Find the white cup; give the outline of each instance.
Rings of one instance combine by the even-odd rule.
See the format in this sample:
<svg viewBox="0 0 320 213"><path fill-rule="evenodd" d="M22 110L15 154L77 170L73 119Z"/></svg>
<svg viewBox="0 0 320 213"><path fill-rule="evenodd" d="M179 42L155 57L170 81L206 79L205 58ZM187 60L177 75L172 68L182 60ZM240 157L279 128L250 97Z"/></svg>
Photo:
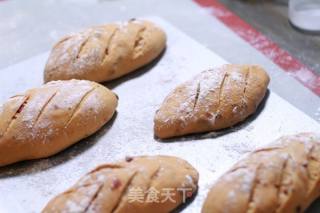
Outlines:
<svg viewBox="0 0 320 213"><path fill-rule="evenodd" d="M290 21L294 26L303 30L312 31L320 31L320 0L289 0L289 17Z"/></svg>

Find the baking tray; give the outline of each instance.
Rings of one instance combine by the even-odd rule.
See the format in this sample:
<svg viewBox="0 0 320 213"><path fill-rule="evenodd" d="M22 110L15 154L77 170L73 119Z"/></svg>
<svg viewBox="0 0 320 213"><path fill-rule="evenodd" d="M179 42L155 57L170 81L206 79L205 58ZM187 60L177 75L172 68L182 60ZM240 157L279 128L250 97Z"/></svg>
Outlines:
<svg viewBox="0 0 320 213"><path fill-rule="evenodd" d="M51 198L70 187L83 175L98 165L103 163L116 161L127 156L164 154L181 157L191 163L200 172L199 191L194 200L181 211L186 212L200 212L202 204L210 186L215 180L243 155L258 147L268 143L283 135L292 134L304 131L318 131L320 127L318 123L274 93L270 91L256 114L240 125L222 132L195 135L162 142L155 139L153 133L153 120L154 114L167 94L179 84L206 69L227 63L225 60L198 43L161 18L155 17L148 17L166 31L168 38L166 50L160 59L144 68L118 80L104 84L119 95L119 104L117 111L112 120L94 135L72 146L59 154L46 159L23 162L0 169L0 212L11 212L20 213L39 212ZM42 84L43 69L49 53L47 52L0 71L0 83L1 87L0 102L5 101L9 97L25 90ZM215 42L214 37L211 42Z"/></svg>

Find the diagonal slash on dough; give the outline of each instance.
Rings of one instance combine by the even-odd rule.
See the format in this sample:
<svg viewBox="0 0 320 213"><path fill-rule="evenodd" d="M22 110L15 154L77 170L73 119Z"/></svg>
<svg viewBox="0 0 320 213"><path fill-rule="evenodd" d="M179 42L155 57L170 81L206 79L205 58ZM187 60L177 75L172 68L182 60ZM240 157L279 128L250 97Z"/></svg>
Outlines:
<svg viewBox="0 0 320 213"><path fill-rule="evenodd" d="M74 109L71 115L64 126L66 128L71 122L74 116L80 108L81 104L86 98L87 97L88 97L90 93L94 91L97 87L96 85L95 87L86 92L81 99L77 105Z"/></svg>

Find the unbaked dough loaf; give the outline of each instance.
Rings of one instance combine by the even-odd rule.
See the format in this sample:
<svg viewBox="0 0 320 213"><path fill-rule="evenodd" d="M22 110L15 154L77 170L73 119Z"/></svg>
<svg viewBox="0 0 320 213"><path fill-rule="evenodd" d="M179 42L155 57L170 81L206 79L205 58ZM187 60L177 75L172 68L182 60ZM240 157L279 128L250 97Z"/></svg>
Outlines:
<svg viewBox="0 0 320 213"><path fill-rule="evenodd" d="M122 213L166 213L171 212L195 193L198 181L198 173L189 163L184 160L175 157L165 156L141 156L143 157L126 158L126 160L111 164L106 164L100 166L83 177L72 187L68 190L52 199L43 210L43 213L69 212Z"/></svg>
<svg viewBox="0 0 320 213"><path fill-rule="evenodd" d="M283 137L274 143L270 145L255 151L239 162L229 171L223 175L212 187L203 206L202 213L222 213L226 212L231 213L267 213L271 212L280 213L299 213L304 211L320 194L320 135L309 133L303 133L301 134Z"/></svg>
<svg viewBox="0 0 320 213"><path fill-rule="evenodd" d="M0 109L0 166L2 166L24 160L41 158L50 156L60 151L82 139L94 133L110 120L115 111L117 104L117 98L115 94L103 86L93 82L82 80L70 80L68 81L54 81L46 84L38 88L28 90L23 94L14 96L4 103Z"/></svg>
<svg viewBox="0 0 320 213"><path fill-rule="evenodd" d="M205 71L199 74L192 79L182 84L172 91L166 98L157 112L154 119L154 131L156 136L160 138L166 138L183 135L217 130L230 127L244 120L250 115L254 113L266 93L269 80L269 76L261 67L254 65L225 65L221 67Z"/></svg>
<svg viewBox="0 0 320 213"><path fill-rule="evenodd" d="M166 36L164 32L149 21L131 20L129 22L109 24L90 28L84 31L62 38L53 48L45 68L44 77L45 82L56 80L82 79L100 82L111 80L120 77L133 71L147 64L156 58L164 50L166 42Z"/></svg>

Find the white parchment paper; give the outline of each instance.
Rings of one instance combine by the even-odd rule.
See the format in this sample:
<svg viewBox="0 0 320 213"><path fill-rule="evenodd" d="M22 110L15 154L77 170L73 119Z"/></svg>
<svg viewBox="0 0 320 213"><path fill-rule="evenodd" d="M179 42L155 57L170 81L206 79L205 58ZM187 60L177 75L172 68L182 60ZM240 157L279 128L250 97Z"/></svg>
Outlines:
<svg viewBox="0 0 320 213"><path fill-rule="evenodd" d="M167 94L177 85L190 78L203 70L226 63L223 59L199 44L162 19L153 16L152 20L164 28L168 37L167 49L160 59L151 65L118 80L104 84L117 93L119 97L119 105L114 119L94 135L80 142L55 156L46 159L24 162L9 166L0 169L0 212L11 212L20 213L39 212L52 197L65 190L72 185L83 175L98 165L107 162L113 162L126 156L162 154L178 156L190 162L200 173L199 191L194 201L185 208L183 212L199 212L210 185L225 171L243 155L257 147L266 144L283 135L296 133L304 131L319 131L320 125L271 91L263 104L255 115L242 124L223 132L197 135L176 139L166 142L160 142L153 137L153 120L154 114ZM42 84L43 69L49 53L45 53L0 71L0 98L1 102L12 96L29 88L36 87Z"/></svg>

